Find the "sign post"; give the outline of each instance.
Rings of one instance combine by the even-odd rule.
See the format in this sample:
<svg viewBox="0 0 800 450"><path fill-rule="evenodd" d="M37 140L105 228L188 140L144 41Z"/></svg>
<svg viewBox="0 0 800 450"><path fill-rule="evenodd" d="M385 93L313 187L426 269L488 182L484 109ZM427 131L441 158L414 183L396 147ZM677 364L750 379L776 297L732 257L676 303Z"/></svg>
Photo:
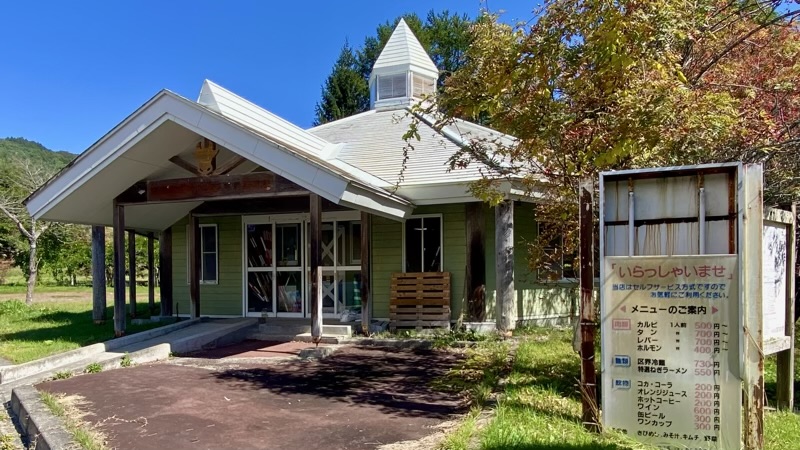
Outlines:
<svg viewBox="0 0 800 450"><path fill-rule="evenodd" d="M730 163L601 173L600 178L601 336L603 425L660 448L708 450L740 448L755 450L763 447L763 404L762 237L762 166Z"/></svg>

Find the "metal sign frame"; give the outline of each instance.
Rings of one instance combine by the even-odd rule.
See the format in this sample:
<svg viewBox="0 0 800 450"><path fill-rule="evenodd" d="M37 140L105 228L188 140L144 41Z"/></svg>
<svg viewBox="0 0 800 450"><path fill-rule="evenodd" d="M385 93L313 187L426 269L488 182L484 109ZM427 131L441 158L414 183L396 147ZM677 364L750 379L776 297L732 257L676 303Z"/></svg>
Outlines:
<svg viewBox="0 0 800 450"><path fill-rule="evenodd" d="M715 164L606 172L600 173L600 280L604 285L608 277L605 260L607 256L626 256L637 258L637 248L647 249L639 229L657 226L679 235L666 244L667 238L660 235L658 242L648 241L655 253L645 251L639 254L665 256L719 254L737 255L738 272L738 314L729 323L738 328L736 347L728 350L731 361L729 372L742 381L744 394L742 435L744 447L748 449L760 449L763 445L763 332L761 304L762 280L761 255L763 176L761 166L736 163ZM601 347L604 388L610 386L605 373L612 355L607 355L610 333L602 332ZM649 187L651 201L638 204L636 194L636 183ZM601 287L601 315L605 332L609 317ZM690 234L696 229L696 241L676 233L679 228ZM686 200L685 195L693 190L696 196L683 203L674 199ZM603 407L605 412L610 393L604 390ZM607 207L613 210L615 217L607 217ZM696 207L696 214L685 214ZM627 197L627 212L622 200ZM637 210L645 217L637 219ZM719 448L712 445L696 448ZM627 196L623 184L627 182ZM619 251L626 246L627 252Z"/></svg>

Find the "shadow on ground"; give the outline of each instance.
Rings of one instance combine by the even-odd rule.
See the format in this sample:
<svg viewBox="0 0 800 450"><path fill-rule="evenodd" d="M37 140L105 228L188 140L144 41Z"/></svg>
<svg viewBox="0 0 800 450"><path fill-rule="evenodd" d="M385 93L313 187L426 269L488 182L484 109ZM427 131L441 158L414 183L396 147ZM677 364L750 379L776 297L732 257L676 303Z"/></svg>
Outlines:
<svg viewBox="0 0 800 450"><path fill-rule="evenodd" d="M379 407L383 412L395 415L446 419L466 411L465 402L451 393L439 392L432 387L433 383L458 364L461 358L454 354L442 351L415 351L380 348L344 348L326 359L314 361L298 361L274 366L227 370L210 375L216 377L220 383L236 383L240 389L265 390L275 394L305 394L353 404L367 404Z"/></svg>

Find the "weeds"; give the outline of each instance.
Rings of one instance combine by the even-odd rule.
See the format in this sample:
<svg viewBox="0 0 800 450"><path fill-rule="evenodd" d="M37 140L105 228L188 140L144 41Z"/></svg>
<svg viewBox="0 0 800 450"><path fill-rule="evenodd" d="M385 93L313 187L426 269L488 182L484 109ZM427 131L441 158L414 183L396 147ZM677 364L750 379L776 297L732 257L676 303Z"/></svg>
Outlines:
<svg viewBox="0 0 800 450"><path fill-rule="evenodd" d="M89 374L102 372L103 368L99 363L95 362L90 364L86 366L85 371L85 373L89 373Z"/></svg>
<svg viewBox="0 0 800 450"><path fill-rule="evenodd" d="M72 377L73 373L69 371L60 371L55 373L54 378L56 380L68 379Z"/></svg>
<svg viewBox="0 0 800 450"><path fill-rule="evenodd" d="M40 396L43 402L53 414L62 420L67 430L81 447L85 450L107 450L105 443L106 439L104 435L81 420L81 418L84 414L75 406L80 403L80 398L76 396L67 397L54 395L48 392L40 392Z"/></svg>
<svg viewBox="0 0 800 450"><path fill-rule="evenodd" d="M499 335L495 333L480 333L474 330L450 330L433 329L429 330L398 330L394 332L386 331L374 334L372 337L380 339L418 339L427 340L432 342L432 347L439 349L453 347L460 343L467 342L475 343L500 340Z"/></svg>
<svg viewBox="0 0 800 450"><path fill-rule="evenodd" d="M467 350L466 359L456 368L452 369L441 379L436 383L439 388L446 391L462 393L467 396L472 404L477 407L483 407L491 397L500 380L509 371L510 363L511 345L507 342L489 341Z"/></svg>
<svg viewBox="0 0 800 450"><path fill-rule="evenodd" d="M121 359L120 364L120 366L124 368L131 367L133 364L130 354L126 352Z"/></svg>
<svg viewBox="0 0 800 450"><path fill-rule="evenodd" d="M0 450L15 450L16 448L14 444L14 437L10 435L6 434L0 434Z"/></svg>

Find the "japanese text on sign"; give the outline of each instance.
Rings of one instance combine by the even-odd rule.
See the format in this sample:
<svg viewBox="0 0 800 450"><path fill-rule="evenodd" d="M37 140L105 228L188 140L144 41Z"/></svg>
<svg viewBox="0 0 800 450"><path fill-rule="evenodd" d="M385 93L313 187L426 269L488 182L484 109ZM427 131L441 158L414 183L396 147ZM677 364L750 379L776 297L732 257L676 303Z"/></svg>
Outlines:
<svg viewBox="0 0 800 450"><path fill-rule="evenodd" d="M604 423L633 437L665 449L721 449L738 447L740 432L740 381L729 372L728 350L738 351L738 344L732 339L731 318L738 308L736 255L659 257L606 257L602 298Z"/></svg>

